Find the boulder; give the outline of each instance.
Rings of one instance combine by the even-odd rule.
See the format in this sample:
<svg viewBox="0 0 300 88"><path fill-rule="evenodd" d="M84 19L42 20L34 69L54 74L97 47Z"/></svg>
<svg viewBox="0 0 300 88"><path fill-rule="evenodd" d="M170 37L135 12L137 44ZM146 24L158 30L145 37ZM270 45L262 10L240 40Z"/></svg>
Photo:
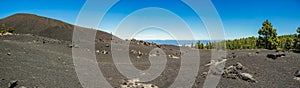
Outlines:
<svg viewBox="0 0 300 88"><path fill-rule="evenodd" d="M283 53L278 53L276 54L268 54L267 56L268 58L272 58L274 60L280 57L285 57L287 55Z"/></svg>
<svg viewBox="0 0 300 88"><path fill-rule="evenodd" d="M243 73L239 74L240 79L250 82L256 82L256 81L251 74L247 73Z"/></svg>

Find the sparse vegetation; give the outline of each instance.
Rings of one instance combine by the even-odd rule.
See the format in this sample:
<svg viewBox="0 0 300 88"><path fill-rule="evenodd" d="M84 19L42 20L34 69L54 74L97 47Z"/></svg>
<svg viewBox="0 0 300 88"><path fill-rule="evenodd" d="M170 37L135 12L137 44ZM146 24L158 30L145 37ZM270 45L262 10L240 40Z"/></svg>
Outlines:
<svg viewBox="0 0 300 88"><path fill-rule="evenodd" d="M12 27L9 27L7 30L7 32L12 33L15 31Z"/></svg>
<svg viewBox="0 0 300 88"><path fill-rule="evenodd" d="M234 50L235 49L266 49L275 50L273 49L280 50L289 50L300 49L300 27L298 27L297 32L299 34L289 35L277 36L276 29L274 29L272 23L267 20L262 24L263 26L258 32L259 36L257 37L252 36L252 37L237 39L233 40L229 40L218 42L211 42L207 43L204 45L200 42L195 44L194 46L197 46L193 48L204 49L222 49L223 45L225 45L221 43L226 43L226 49Z"/></svg>
<svg viewBox="0 0 300 88"><path fill-rule="evenodd" d="M6 28L6 26L7 25L3 24L1 26L1 33L2 35L8 32L9 33L13 33L15 30L11 27Z"/></svg>
<svg viewBox="0 0 300 88"><path fill-rule="evenodd" d="M195 46L199 49L204 49L204 44L199 41L195 44L198 46Z"/></svg>

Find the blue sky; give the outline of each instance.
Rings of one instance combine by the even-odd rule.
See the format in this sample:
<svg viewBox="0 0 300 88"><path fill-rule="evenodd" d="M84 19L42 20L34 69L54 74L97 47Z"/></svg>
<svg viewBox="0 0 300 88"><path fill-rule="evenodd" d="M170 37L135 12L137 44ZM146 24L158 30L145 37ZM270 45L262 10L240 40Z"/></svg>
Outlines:
<svg viewBox="0 0 300 88"><path fill-rule="evenodd" d="M176 0L166 2L162 2L159 0L134 1L130 0L123 0L115 6L109 11L107 16L104 17L102 25L99 27L92 27L105 31L110 32L112 31L120 37L128 37L128 35L121 35L128 31L137 31L130 28L139 28L135 24L143 25L144 24L157 24L156 26L163 24L173 26L166 29L157 27L144 28L144 31L137 32L136 34L129 36L138 39L174 39L174 36L167 31L184 31L185 25L181 23L182 19L185 19L186 23L193 26L189 26L196 39L210 39L203 24L198 16L185 5L177 4L180 2ZM276 28L279 35L293 34L296 33L296 28L300 26L300 0L212 0L213 3L221 18L225 31L226 39L232 39L253 36L258 36L257 32L260 27L262 22L267 19L272 22L274 28ZM57 19L70 23L75 24L78 15L82 7L86 1L84 0L1 0L0 7L0 19L16 13L30 13ZM121 28L121 32L115 29L120 21L126 22ZM168 10L156 8L133 9L135 8L146 7L144 6L153 7L163 7ZM100 8L102 7L95 4L95 8ZM182 39L189 35L181 35ZM80 25L82 26L89 27L86 25Z"/></svg>

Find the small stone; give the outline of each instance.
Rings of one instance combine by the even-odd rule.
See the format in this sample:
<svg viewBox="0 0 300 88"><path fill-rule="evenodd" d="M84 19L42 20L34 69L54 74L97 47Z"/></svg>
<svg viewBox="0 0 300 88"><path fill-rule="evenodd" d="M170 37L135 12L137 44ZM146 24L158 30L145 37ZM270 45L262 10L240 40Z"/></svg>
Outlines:
<svg viewBox="0 0 300 88"><path fill-rule="evenodd" d="M236 58L237 56L238 55L233 55L232 58Z"/></svg>
<svg viewBox="0 0 300 88"><path fill-rule="evenodd" d="M297 70L294 74L295 77L300 77L300 70Z"/></svg>
<svg viewBox="0 0 300 88"><path fill-rule="evenodd" d="M11 54L12 53L8 53L6 54L10 56Z"/></svg>
<svg viewBox="0 0 300 88"><path fill-rule="evenodd" d="M105 44L105 47L110 47L110 45L109 44Z"/></svg>
<svg viewBox="0 0 300 88"><path fill-rule="evenodd" d="M172 55L168 55L170 59L171 58L174 59L178 59L179 57Z"/></svg>
<svg viewBox="0 0 300 88"><path fill-rule="evenodd" d="M242 70L244 67L241 63L237 62L237 64L235 66L237 70Z"/></svg>
<svg viewBox="0 0 300 88"><path fill-rule="evenodd" d="M103 54L108 54L108 51L104 50L100 52Z"/></svg>
<svg viewBox="0 0 300 88"><path fill-rule="evenodd" d="M200 76L203 78L205 78L208 74L208 72L203 72Z"/></svg>
<svg viewBox="0 0 300 88"><path fill-rule="evenodd" d="M12 80L14 81L10 81L8 85L8 88L14 88L18 85L18 81L16 80Z"/></svg>
<svg viewBox="0 0 300 88"><path fill-rule="evenodd" d="M140 51L138 51L138 56L142 56L144 54Z"/></svg>
<svg viewBox="0 0 300 88"><path fill-rule="evenodd" d="M79 45L73 44L69 44L68 47L71 48L79 48Z"/></svg>
<svg viewBox="0 0 300 88"><path fill-rule="evenodd" d="M96 50L97 53L100 53L100 50Z"/></svg>
<svg viewBox="0 0 300 88"><path fill-rule="evenodd" d="M258 52L257 50L256 54L260 54L259 50Z"/></svg>

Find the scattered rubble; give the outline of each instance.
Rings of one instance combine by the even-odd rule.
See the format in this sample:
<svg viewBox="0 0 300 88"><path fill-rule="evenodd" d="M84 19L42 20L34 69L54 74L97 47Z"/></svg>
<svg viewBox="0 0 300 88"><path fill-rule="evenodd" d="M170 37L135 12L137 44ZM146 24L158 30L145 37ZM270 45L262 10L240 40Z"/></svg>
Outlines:
<svg viewBox="0 0 300 88"><path fill-rule="evenodd" d="M257 82L253 77L251 74L247 73L244 73L240 72L244 69L242 68L245 68L241 63L237 62L237 64L229 66L230 67L225 68L224 73L221 75L225 78L227 78L238 79L238 78L242 80L250 82L255 82L253 83Z"/></svg>
<svg viewBox="0 0 300 88"><path fill-rule="evenodd" d="M130 40L132 44L142 45L149 46L155 46L160 48L162 46L155 43L146 42L141 40L132 39Z"/></svg>
<svg viewBox="0 0 300 88"><path fill-rule="evenodd" d="M130 53L137 54L139 56L141 56L145 54L140 51L132 50L130 50Z"/></svg>
<svg viewBox="0 0 300 88"><path fill-rule="evenodd" d="M130 50L130 53L137 54L137 51L134 50Z"/></svg>
<svg viewBox="0 0 300 88"><path fill-rule="evenodd" d="M127 81L122 83L120 86L120 88L158 88L156 85L152 84L147 84L139 82L139 80L127 80Z"/></svg>

